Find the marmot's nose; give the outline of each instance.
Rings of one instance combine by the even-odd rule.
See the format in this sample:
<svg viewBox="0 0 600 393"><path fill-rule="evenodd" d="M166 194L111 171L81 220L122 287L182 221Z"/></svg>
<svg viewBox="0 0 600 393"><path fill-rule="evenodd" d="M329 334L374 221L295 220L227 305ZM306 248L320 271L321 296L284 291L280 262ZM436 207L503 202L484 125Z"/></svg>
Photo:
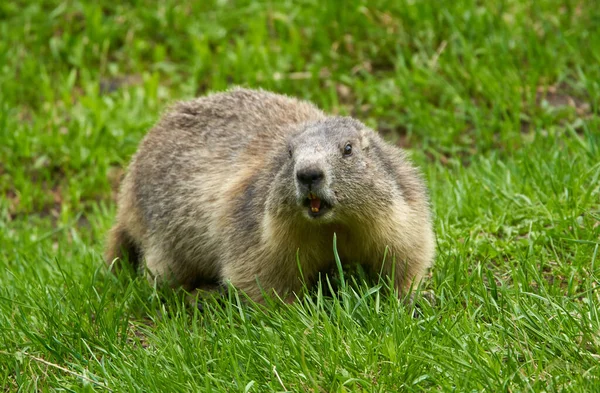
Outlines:
<svg viewBox="0 0 600 393"><path fill-rule="evenodd" d="M324 174L321 169L311 168L302 169L297 171L296 175L299 182L304 185L308 186L312 186L316 185L324 178Z"/></svg>

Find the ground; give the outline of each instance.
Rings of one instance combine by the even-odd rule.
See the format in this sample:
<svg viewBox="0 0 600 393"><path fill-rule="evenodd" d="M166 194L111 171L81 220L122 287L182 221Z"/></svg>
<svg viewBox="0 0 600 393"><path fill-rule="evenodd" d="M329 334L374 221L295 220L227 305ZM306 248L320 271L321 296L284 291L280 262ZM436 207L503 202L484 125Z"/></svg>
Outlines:
<svg viewBox="0 0 600 393"><path fill-rule="evenodd" d="M0 2L0 386L7 391L236 391L253 392L276 391L489 391L600 391L599 247L600 243L600 9L594 0L414 1L407 0L201 1L34 1ZM225 299L207 301L202 311L187 306L181 294L155 290L144 280L108 273L101 256L105 234L114 219L117 182L142 136L171 102L234 86L260 87L312 100L329 113L352 114L407 150L426 174L434 210L438 252L435 265L423 287L432 299L417 296L418 309L399 305L381 283L352 285L332 297L316 294L290 306L274 304L264 309L246 304L232 291Z"/></svg>

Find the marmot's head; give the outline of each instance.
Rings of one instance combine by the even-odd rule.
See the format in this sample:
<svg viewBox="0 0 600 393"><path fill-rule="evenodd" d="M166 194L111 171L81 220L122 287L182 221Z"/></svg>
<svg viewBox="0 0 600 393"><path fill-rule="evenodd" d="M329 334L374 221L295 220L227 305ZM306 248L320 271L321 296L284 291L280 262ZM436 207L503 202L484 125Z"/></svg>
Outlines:
<svg viewBox="0 0 600 393"><path fill-rule="evenodd" d="M279 203L285 203L285 212L296 211L313 223L349 222L356 217L363 217L372 215L389 205L394 195L394 181L379 158L381 154L379 137L371 130L358 121L347 117L331 117L326 119L304 124L288 139L287 160L280 170L277 181Z"/></svg>

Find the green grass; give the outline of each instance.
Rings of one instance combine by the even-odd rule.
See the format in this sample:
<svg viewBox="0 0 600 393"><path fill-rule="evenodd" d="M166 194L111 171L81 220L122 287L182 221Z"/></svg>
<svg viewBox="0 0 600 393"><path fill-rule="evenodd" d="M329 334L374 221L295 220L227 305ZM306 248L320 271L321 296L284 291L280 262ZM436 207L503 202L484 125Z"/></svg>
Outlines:
<svg viewBox="0 0 600 393"><path fill-rule="evenodd" d="M38 0L0 2L0 386L7 391L286 391L488 391L600 391L600 115L600 9L594 0L321 1L166 1L90 2ZM315 295L291 306L273 305L265 309L246 305L232 291L226 301L208 300L203 312L187 307L178 293L157 292L143 280L112 276L102 264L103 237L113 221L115 182L141 138L169 103L236 84L268 89L310 99L329 112L354 115L410 151L427 176L432 195L438 241L437 263L423 289L434 293L435 305L420 300L419 318L409 307L400 307L381 287L352 286L333 298Z"/></svg>

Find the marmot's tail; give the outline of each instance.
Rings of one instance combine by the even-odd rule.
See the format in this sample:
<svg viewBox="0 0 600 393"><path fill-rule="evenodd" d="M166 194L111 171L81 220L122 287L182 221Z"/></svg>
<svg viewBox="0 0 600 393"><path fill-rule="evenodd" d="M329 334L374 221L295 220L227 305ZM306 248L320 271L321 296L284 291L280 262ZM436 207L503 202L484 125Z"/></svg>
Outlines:
<svg viewBox="0 0 600 393"><path fill-rule="evenodd" d="M121 224L117 223L110 231L108 237L104 256L106 262L115 272L128 267L134 271L138 270L141 258L140 248L139 247L131 236Z"/></svg>

